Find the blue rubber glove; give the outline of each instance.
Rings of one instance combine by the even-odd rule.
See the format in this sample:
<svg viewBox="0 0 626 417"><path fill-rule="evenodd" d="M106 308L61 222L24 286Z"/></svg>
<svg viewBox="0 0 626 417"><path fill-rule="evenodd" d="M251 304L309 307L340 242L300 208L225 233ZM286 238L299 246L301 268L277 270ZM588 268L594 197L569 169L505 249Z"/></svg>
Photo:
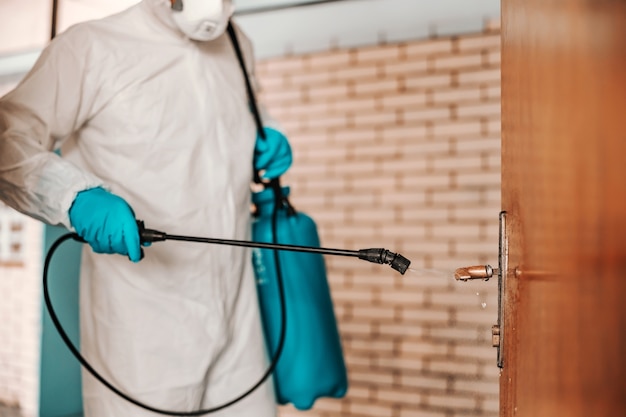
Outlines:
<svg viewBox="0 0 626 417"><path fill-rule="evenodd" d="M254 166L257 171L264 171L261 175L261 179L274 179L285 173L290 167L292 163L292 153L291 148L287 139L282 133L266 126L264 130L266 136L265 140L258 134L256 140L254 158Z"/></svg>
<svg viewBox="0 0 626 417"><path fill-rule="evenodd" d="M115 253L128 256L131 261L136 262L141 261L142 255L139 233L134 213L124 199L99 187L79 192L75 198L69 211L69 215L71 223L78 235L86 241L96 253L103 253L110 254Z"/></svg>

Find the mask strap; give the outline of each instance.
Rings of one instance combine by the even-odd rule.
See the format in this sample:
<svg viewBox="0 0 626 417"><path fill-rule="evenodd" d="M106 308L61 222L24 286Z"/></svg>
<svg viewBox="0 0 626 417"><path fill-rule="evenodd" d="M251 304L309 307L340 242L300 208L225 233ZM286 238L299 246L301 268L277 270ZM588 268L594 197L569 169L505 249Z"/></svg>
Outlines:
<svg viewBox="0 0 626 417"><path fill-rule="evenodd" d="M179 12L183 10L183 5L182 0L175 0L171 7L173 11L179 11Z"/></svg>

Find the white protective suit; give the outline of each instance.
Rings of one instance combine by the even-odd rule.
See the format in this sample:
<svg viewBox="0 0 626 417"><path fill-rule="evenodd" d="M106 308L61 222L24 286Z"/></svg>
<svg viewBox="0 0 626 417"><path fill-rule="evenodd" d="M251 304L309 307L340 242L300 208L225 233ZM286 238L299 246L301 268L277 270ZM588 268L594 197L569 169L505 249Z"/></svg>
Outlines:
<svg viewBox="0 0 626 417"><path fill-rule="evenodd" d="M15 208L45 222L70 226L67 212L78 191L102 185L125 199L148 227L174 234L248 240L250 236L250 186L256 130L249 108L243 75L227 33L210 42L190 41L174 26L168 0L146 0L122 13L72 27L54 40L19 86L0 101L0 198ZM136 265L121 255L100 255L84 245L80 292L81 350L89 362L119 390L153 407L185 412L220 405L237 397L260 379L268 365L249 250L243 248L167 241L145 248L146 257ZM130 417L155 415L121 399L84 371L83 390L85 417ZM272 382L268 380L248 398L212 416L271 417L277 415ZM249 66L253 61L250 42L238 33ZM62 144L62 158L49 151Z"/></svg>

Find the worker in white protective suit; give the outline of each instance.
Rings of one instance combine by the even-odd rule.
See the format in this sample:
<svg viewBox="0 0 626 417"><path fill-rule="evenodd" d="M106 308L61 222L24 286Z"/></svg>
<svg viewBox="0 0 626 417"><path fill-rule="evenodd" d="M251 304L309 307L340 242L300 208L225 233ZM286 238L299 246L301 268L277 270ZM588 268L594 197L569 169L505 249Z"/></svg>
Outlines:
<svg viewBox="0 0 626 417"><path fill-rule="evenodd" d="M82 254L80 299L81 351L94 368L122 392L154 408L185 412L220 406L245 392L264 375L269 363L263 338L250 253L246 248L177 242L156 243L142 253L135 216L145 221L145 226L173 234L244 240L250 239L250 185L254 166L266 179L281 176L291 165L291 151L287 140L277 129L266 126L267 139L260 141L249 106L244 76L225 28L232 12L231 0L145 0L125 11L103 19L79 24L62 33L45 49L32 70L15 89L0 100L0 199L16 209L49 224L61 224L75 231L87 241ZM156 415L121 399L86 372L82 375L85 417L128 417ZM212 416L271 417L277 415L272 384L270 379L246 398ZM250 42L236 29L251 74L253 58ZM60 147L62 157L52 151Z"/></svg>

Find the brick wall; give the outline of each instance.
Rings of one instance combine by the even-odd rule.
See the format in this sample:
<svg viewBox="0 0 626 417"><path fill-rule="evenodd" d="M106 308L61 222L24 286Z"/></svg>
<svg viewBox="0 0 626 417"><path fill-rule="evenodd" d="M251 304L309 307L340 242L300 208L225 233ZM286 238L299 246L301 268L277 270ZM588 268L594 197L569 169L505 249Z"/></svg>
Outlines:
<svg viewBox="0 0 626 417"><path fill-rule="evenodd" d="M39 355L41 324L41 285L42 227L40 223L16 212L0 203L0 292L2 299L0 306L0 404L20 407L23 417L37 416L39 373Z"/></svg>
<svg viewBox="0 0 626 417"><path fill-rule="evenodd" d="M495 349L491 345L490 329L497 319L497 282L455 283L452 276L455 267L484 263L497 265L498 239L498 214L500 210L500 37L497 25L476 34L280 58L259 62L258 72L264 91L261 98L289 135L294 151L294 166L284 179L292 188L292 203L317 221L323 246L352 249L383 247L406 255L418 273L397 274L388 267L369 264L351 258L327 257L328 271L349 371L350 391L344 400L319 400L313 410L303 413L284 406L281 415L429 417L498 416L498 372Z"/></svg>

